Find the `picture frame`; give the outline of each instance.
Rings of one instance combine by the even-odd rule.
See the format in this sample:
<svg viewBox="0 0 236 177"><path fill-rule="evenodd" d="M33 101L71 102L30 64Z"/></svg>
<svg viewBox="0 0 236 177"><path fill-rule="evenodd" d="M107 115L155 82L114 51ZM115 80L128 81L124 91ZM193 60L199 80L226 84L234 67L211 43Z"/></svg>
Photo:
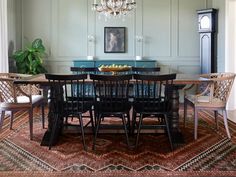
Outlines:
<svg viewBox="0 0 236 177"><path fill-rule="evenodd" d="M104 27L104 53L125 53L125 27Z"/></svg>

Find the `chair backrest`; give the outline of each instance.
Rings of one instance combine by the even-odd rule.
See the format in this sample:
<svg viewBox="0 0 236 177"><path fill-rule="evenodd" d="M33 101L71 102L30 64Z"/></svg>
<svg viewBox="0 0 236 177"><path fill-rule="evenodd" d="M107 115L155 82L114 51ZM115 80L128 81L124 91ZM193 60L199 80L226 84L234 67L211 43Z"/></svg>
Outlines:
<svg viewBox="0 0 236 177"><path fill-rule="evenodd" d="M158 75L150 75L134 74L135 83L134 92L134 105L138 106L139 111L144 112L151 112L155 114L155 112L157 113L160 111L167 111L168 107L168 103L169 103L172 90L173 82L173 81L176 77L176 74Z"/></svg>
<svg viewBox="0 0 236 177"><path fill-rule="evenodd" d="M159 74L160 70L160 67L132 67L132 73L135 74L152 74L150 75L154 74L152 75L156 74Z"/></svg>
<svg viewBox="0 0 236 177"><path fill-rule="evenodd" d="M213 73L209 74L205 74L200 76L202 77L209 78L212 82L211 81L209 87L210 100L213 100L214 98L218 98L216 99L220 100L226 104L232 87L236 74L232 73Z"/></svg>
<svg viewBox="0 0 236 177"><path fill-rule="evenodd" d="M50 80L49 81L50 89L50 97L52 109L53 109L55 113L57 113L65 115L75 115L82 111L84 107L84 103L87 101L84 99L85 95L85 88L84 90L85 81L87 78L87 74L71 75L65 75L49 74L45 74L46 79Z"/></svg>
<svg viewBox="0 0 236 177"><path fill-rule="evenodd" d="M130 91L130 80L132 79L132 75L97 75L91 74L89 78L93 80L93 82L95 93L95 107L98 102L99 102L99 107L95 108L99 110L101 109L105 110L108 112L116 112L116 110L123 110L127 107L127 103L130 96L129 97Z"/></svg>
<svg viewBox="0 0 236 177"><path fill-rule="evenodd" d="M7 78L18 79L22 77L18 74L16 73L0 73L0 78Z"/></svg>
<svg viewBox="0 0 236 177"><path fill-rule="evenodd" d="M16 93L14 87L14 79L5 77L0 77L0 102L11 103L17 102L16 101Z"/></svg>
<svg viewBox="0 0 236 177"><path fill-rule="evenodd" d="M0 73L0 100L1 102L10 103L17 103L17 97L20 96L25 96L30 97L33 91L32 90L33 86L27 85L22 85L24 84L18 85L14 84L14 81L21 78L20 74L14 73ZM30 100L31 102L31 99Z"/></svg>
<svg viewBox="0 0 236 177"><path fill-rule="evenodd" d="M89 76L89 74L97 74L99 70L98 69L97 67L71 67L70 69L73 73L74 74L88 74L88 78ZM86 93L86 97L90 97L90 98L94 97L94 91L93 87L92 82L90 83L86 83L85 86Z"/></svg>
<svg viewBox="0 0 236 177"><path fill-rule="evenodd" d="M70 67L70 69L73 73L74 74L95 74L99 71L97 67Z"/></svg>

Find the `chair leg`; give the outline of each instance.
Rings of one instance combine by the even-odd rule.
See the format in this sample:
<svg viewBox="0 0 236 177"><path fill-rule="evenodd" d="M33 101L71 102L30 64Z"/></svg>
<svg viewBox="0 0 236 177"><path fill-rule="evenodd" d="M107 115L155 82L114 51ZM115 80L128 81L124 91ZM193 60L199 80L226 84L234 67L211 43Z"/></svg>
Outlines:
<svg viewBox="0 0 236 177"><path fill-rule="evenodd" d="M122 120L125 132L126 136L126 139L128 147L130 147L129 139L128 135L127 126L125 120L125 116L123 113L122 118Z"/></svg>
<svg viewBox="0 0 236 177"><path fill-rule="evenodd" d="M29 126L30 136L30 140L34 139L33 138L33 112L32 108L28 111L29 113Z"/></svg>
<svg viewBox="0 0 236 177"><path fill-rule="evenodd" d="M93 135L95 134L95 130L94 121L92 109L89 110L90 115L91 123Z"/></svg>
<svg viewBox="0 0 236 177"><path fill-rule="evenodd" d="M96 150L96 140L99 129L100 123L101 125L101 121L102 119L101 114L96 115L99 116L96 118L98 118L96 127L95 136L94 134L93 148L91 149Z"/></svg>
<svg viewBox="0 0 236 177"><path fill-rule="evenodd" d="M5 111L1 111L0 124L0 131L2 128L3 122L5 115Z"/></svg>
<svg viewBox="0 0 236 177"><path fill-rule="evenodd" d="M170 142L171 150L172 152L173 150L173 145L170 131L169 126L169 122L167 116L168 115L164 115L166 127L169 141Z"/></svg>
<svg viewBox="0 0 236 177"><path fill-rule="evenodd" d="M136 122L136 112L133 108L132 121L132 135L134 135L135 128Z"/></svg>
<svg viewBox="0 0 236 177"><path fill-rule="evenodd" d="M184 99L184 121L183 119L184 123L184 129L186 127L186 123L187 111L187 103Z"/></svg>
<svg viewBox="0 0 236 177"><path fill-rule="evenodd" d="M33 109L31 109L33 108L29 109L28 113L29 111L29 126L30 136L30 140L34 139L33 138Z"/></svg>
<svg viewBox="0 0 236 177"><path fill-rule="evenodd" d="M14 115L14 111L11 111L10 124L10 130L14 129L12 128L13 126Z"/></svg>
<svg viewBox="0 0 236 177"><path fill-rule="evenodd" d="M227 118L227 114L226 110L223 110L223 115L225 128L227 133L228 138L231 139L231 136L229 130Z"/></svg>
<svg viewBox="0 0 236 177"><path fill-rule="evenodd" d="M215 120L216 126L217 131L219 129L218 122L218 111L215 110L214 113Z"/></svg>
<svg viewBox="0 0 236 177"><path fill-rule="evenodd" d="M94 117L95 129L97 125L98 114L96 110L94 108Z"/></svg>
<svg viewBox="0 0 236 177"><path fill-rule="evenodd" d="M45 112L44 104L44 102L41 107L42 115L42 127L44 130L45 126L45 115L44 110Z"/></svg>
<svg viewBox="0 0 236 177"><path fill-rule="evenodd" d="M198 122L198 112L196 108L194 108L194 137L195 141L197 138L197 134Z"/></svg>
<svg viewBox="0 0 236 177"><path fill-rule="evenodd" d="M143 119L142 121L143 117L143 114L140 114L139 123L137 131L137 135L136 140L135 148L137 148L139 139L139 136L141 128L142 123Z"/></svg>
<svg viewBox="0 0 236 177"><path fill-rule="evenodd" d="M82 137L83 146L85 151L87 151L87 148L85 142L84 130L83 123L82 116L80 113L79 117L80 125Z"/></svg>
<svg viewBox="0 0 236 177"><path fill-rule="evenodd" d="M131 130L130 117L129 111L125 114L127 114L127 125L129 134L131 134Z"/></svg>

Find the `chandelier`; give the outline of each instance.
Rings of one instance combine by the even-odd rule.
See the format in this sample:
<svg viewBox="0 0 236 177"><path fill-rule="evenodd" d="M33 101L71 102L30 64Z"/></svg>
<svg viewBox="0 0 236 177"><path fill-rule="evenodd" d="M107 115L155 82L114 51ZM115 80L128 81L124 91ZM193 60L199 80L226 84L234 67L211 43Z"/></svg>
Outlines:
<svg viewBox="0 0 236 177"><path fill-rule="evenodd" d="M130 13L136 6L136 4L135 0L101 0L100 3L101 4L97 3L97 0L94 0L94 2L92 5L92 10L95 11L99 12L99 14L103 14L106 18L117 17L123 17Z"/></svg>

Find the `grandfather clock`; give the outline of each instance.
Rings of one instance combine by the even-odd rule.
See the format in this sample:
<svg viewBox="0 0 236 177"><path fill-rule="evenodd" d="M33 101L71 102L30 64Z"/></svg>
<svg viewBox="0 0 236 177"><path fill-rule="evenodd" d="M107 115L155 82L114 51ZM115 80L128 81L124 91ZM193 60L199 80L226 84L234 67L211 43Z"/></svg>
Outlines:
<svg viewBox="0 0 236 177"><path fill-rule="evenodd" d="M216 20L217 10L212 8L210 9L199 10L197 11L198 15L198 21L199 25L198 26L198 30L200 34L200 56L201 74L217 72L216 71L216 49L217 51L216 44L216 26L217 18Z"/></svg>

